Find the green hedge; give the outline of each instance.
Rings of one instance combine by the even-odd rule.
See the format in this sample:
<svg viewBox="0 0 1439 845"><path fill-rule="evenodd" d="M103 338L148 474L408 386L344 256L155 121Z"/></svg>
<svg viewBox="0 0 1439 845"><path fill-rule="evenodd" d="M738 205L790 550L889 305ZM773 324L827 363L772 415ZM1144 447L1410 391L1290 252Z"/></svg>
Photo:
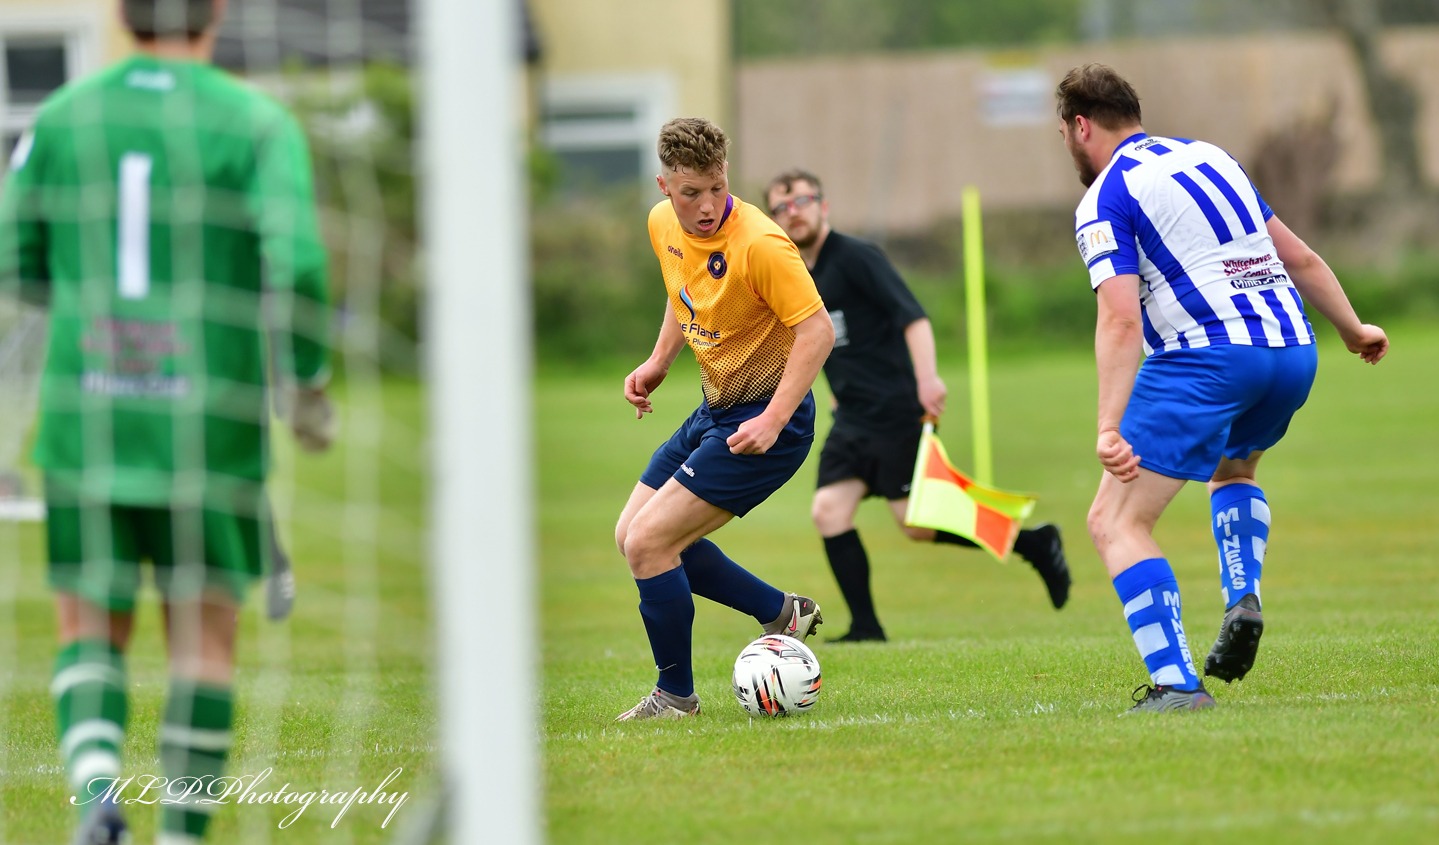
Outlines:
<svg viewBox="0 0 1439 845"><path fill-rule="evenodd" d="M646 205L634 197L602 204L543 209L534 216L532 261L537 345L541 358L574 364L620 359L638 362L652 350L665 302L662 279L645 230ZM986 224L988 333L991 347L1020 355L1027 348L1061 345L1087 347L1091 343L1095 311L1094 296L1065 230L1050 225L1055 216L1046 214L1044 226L997 220ZM1382 264L1330 259L1361 317L1373 323L1400 316L1439 316L1439 251L1413 250L1388 256ZM947 352L963 349L966 336L965 299L957 232L941 231L928 238L897 241L886 247L932 319L938 341ZM1311 311L1311 320L1322 333L1330 330L1322 317Z"/></svg>

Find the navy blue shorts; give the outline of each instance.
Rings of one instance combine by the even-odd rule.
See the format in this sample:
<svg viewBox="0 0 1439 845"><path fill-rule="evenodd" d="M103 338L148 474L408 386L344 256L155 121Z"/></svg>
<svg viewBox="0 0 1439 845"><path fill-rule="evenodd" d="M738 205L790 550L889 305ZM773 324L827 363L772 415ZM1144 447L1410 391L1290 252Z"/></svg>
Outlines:
<svg viewBox="0 0 1439 845"><path fill-rule="evenodd" d="M1120 427L1121 435L1131 444L1143 467L1167 477L1209 481L1222 458L1245 460L1251 452L1271 448L1283 437L1295 412L1306 402L1317 371L1316 345L1270 348L1234 344L1164 351L1147 359L1141 367Z"/></svg>
<svg viewBox="0 0 1439 845"><path fill-rule="evenodd" d="M814 439L815 404L812 393L805 397L770 449L763 455L737 455L731 453L726 441L742 423L761 414L768 405L767 400L715 410L703 404L683 423L671 438L656 450L639 482L657 490L671 477L704 501L742 517L786 483L798 470L808 455Z"/></svg>

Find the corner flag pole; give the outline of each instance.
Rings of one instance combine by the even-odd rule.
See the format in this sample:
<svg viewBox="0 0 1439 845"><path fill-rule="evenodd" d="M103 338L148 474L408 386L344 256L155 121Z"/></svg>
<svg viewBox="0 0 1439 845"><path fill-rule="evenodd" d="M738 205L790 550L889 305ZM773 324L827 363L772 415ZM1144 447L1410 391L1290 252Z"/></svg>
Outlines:
<svg viewBox="0 0 1439 845"><path fill-rule="evenodd" d="M992 485L992 464L984 274L982 233L979 191L973 186L966 186L962 193L963 246L965 274L966 308L975 480L982 485Z"/></svg>

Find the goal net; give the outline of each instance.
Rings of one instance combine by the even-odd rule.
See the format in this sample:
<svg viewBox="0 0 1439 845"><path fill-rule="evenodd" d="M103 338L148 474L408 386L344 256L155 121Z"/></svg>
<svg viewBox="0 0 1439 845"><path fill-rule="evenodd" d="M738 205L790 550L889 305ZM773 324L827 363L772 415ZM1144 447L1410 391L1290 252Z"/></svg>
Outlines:
<svg viewBox="0 0 1439 845"><path fill-rule="evenodd" d="M234 717L224 772L238 791L186 810L210 815L205 842L362 844L430 841L427 831L449 829L433 841L474 842L479 819L508 842L531 843L537 775L525 749L532 744L527 594L529 525L519 467L529 458L522 393L527 336L518 229L506 227L522 200L515 175L495 178L496 167L519 172L517 123L490 116L468 96L515 97L513 67L465 65L467 53L505 55L518 11L458 0L419 3L348 0L248 0L228 3L215 63L283 103L297 119L311 153L318 226L328 263L331 395L337 410L340 437L324 455L302 454L283 419L266 417L272 462L261 519L272 517L272 561L289 561L289 581L271 576L254 584L243 606L235 648ZM125 327L73 345L113 353L109 395L71 397L87 428L86 465L105 466L130 390L185 389L152 356L197 353L262 309L258 291L209 293L148 311L133 303L215 279L203 249L234 227L252 225L245 203L160 182L226 143L184 100L176 100L169 144L136 167L121 166L87 115L73 115L59 130L77 158L78 192L101 201L100 212L61 202L47 207L48 223L71 228L85 244L141 245L121 261L84 255L86 284L123 300ZM72 801L77 739L57 744L55 710L56 610L47 570L46 480L31 461L51 311L24 304L0 283L0 845L69 841L81 815ZM172 736L173 680L157 586L144 575L124 666L129 711L117 749L123 777L135 776L122 809L135 842L153 842L168 822L156 795L139 796L143 778L167 776L163 737ZM59 44L61 78L38 84L22 117L35 117L59 85L100 71L129 55L113 4L55 0L55 33L0 2L0 35L20 26L31 44ZM446 93L426 88L437 136L423 153L416 129L420 87L441 71L422 73L421 59L455 66ZM441 242L421 245L418 205L437 183L447 187ZM267 330L265 369L285 373L307 339ZM176 479L210 472L204 440L175 437ZM196 415L230 419L236 406L174 402L175 431L196 431ZM495 719L467 642L488 637L485 680L509 691ZM421 16L444 25L471 24L434 50L419 50ZM199 640L196 625L175 619L168 641ZM200 308L205 331L194 335L174 313ZM161 92L174 77L152 72L135 83ZM195 729L190 738L218 744L220 731ZM432 481L431 461L447 469L448 488ZM82 546L110 530L85 523ZM428 185L415 162L435 154L444 160L427 164ZM26 67L7 54L10 83ZM263 401L283 413L282 390ZM437 658L437 626L451 637ZM495 424L489 402L511 409ZM294 220L282 214L276 229L292 233ZM427 296L442 314L421 314ZM455 301L456 288L484 287ZM184 374L191 362L166 362Z"/></svg>
<svg viewBox="0 0 1439 845"><path fill-rule="evenodd" d="M43 505L39 497L39 478L27 455L33 422L46 337L44 311L11 297L0 297L0 408L4 409L0 414L0 520L36 521L43 517Z"/></svg>

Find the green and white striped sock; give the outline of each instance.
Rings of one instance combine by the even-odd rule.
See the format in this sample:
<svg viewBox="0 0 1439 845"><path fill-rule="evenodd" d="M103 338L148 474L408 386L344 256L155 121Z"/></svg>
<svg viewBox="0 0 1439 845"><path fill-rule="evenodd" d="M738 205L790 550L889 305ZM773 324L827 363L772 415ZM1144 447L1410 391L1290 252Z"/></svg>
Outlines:
<svg viewBox="0 0 1439 845"><path fill-rule="evenodd" d="M123 654L106 640L78 640L60 649L55 662L51 690L55 706L60 751L72 792L82 814L92 806L94 797L102 794L121 773L121 753L127 716L126 674Z"/></svg>
<svg viewBox="0 0 1439 845"><path fill-rule="evenodd" d="M207 787L222 775L232 740L233 699L231 689L173 677L160 736L160 755L165 776L173 783L179 779L199 779ZM197 802L207 796L203 788L187 802L163 805L161 822L162 842L190 842L202 838L212 815L221 805Z"/></svg>

